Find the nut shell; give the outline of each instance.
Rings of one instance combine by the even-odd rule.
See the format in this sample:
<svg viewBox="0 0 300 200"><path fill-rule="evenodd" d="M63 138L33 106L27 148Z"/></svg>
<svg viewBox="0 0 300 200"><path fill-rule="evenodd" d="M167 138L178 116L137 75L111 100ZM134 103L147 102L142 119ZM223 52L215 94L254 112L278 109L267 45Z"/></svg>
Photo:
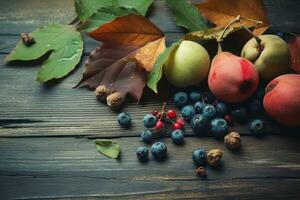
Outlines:
<svg viewBox="0 0 300 200"><path fill-rule="evenodd" d="M112 93L111 92L105 85L101 85L97 87L95 91L95 94L97 98L98 99L103 102L105 102L108 95Z"/></svg>
<svg viewBox="0 0 300 200"><path fill-rule="evenodd" d="M207 163L212 166L216 166L220 165L221 160L222 156L222 151L219 149L213 149L209 151L207 155Z"/></svg>
<svg viewBox="0 0 300 200"><path fill-rule="evenodd" d="M236 132L232 132L230 133L224 137L224 142L227 147L232 150L236 150L236 149L240 148L241 144L241 141L240 134Z"/></svg>
<svg viewBox="0 0 300 200"><path fill-rule="evenodd" d="M107 104L111 109L116 110L121 108L124 102L124 98L121 93L117 92L115 92L107 96L106 100L107 102Z"/></svg>

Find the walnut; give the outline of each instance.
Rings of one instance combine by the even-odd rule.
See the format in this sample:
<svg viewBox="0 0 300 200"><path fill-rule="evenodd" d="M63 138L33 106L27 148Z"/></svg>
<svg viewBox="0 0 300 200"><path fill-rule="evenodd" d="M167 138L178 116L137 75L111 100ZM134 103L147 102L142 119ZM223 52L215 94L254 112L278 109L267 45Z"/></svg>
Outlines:
<svg viewBox="0 0 300 200"><path fill-rule="evenodd" d="M101 85L97 87L95 91L95 92L97 99L98 99L103 102L105 102L108 95L112 93L111 92L105 85Z"/></svg>
<svg viewBox="0 0 300 200"><path fill-rule="evenodd" d="M197 168L196 171L198 175L198 176L202 177L206 177L206 171L204 167L202 166L201 166Z"/></svg>
<svg viewBox="0 0 300 200"><path fill-rule="evenodd" d="M236 132L232 132L230 133L224 137L224 142L227 147L232 150L236 150L236 149L240 148L241 144L241 141L240 134Z"/></svg>
<svg viewBox="0 0 300 200"><path fill-rule="evenodd" d="M27 33L21 33L21 38L23 42L26 46L30 46L35 43L35 41L33 37Z"/></svg>
<svg viewBox="0 0 300 200"><path fill-rule="evenodd" d="M222 156L222 151L219 149L213 149L209 151L207 155L207 161L209 165L214 166L218 166L220 164Z"/></svg>
<svg viewBox="0 0 300 200"><path fill-rule="evenodd" d="M111 109L116 110L121 108L124 102L124 98L121 93L117 92L115 92L107 96L106 100L107 102L107 104Z"/></svg>

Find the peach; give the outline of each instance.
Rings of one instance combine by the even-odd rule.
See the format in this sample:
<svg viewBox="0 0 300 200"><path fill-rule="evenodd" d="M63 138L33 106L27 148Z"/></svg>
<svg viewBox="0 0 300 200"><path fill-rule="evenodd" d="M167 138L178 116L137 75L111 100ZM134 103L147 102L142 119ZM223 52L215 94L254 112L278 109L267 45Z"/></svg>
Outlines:
<svg viewBox="0 0 300 200"><path fill-rule="evenodd" d="M286 75L282 75L272 80L267 86L265 91L266 93L263 102L264 108L269 115L274 119L280 123L287 126L299 126L300 124L300 74L287 74Z"/></svg>
<svg viewBox="0 0 300 200"><path fill-rule="evenodd" d="M223 101L230 103L237 103L241 102L245 100L253 94L257 88L259 80L259 75L253 63L244 58L239 57L228 52L223 52L216 55L213 60L212 63L208 78L208 84L211 91L217 98Z"/></svg>

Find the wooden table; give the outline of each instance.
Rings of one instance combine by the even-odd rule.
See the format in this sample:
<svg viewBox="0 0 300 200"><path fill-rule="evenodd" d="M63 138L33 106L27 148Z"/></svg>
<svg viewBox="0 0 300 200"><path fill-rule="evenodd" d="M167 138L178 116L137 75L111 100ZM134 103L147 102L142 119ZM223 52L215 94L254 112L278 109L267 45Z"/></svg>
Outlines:
<svg viewBox="0 0 300 200"><path fill-rule="evenodd" d="M90 51L97 46L97 42L85 37L85 55L79 67L68 77L56 84L44 85L35 81L35 77L40 65L36 63L17 63L6 66L4 59L19 39L20 32L30 32L37 27L52 22L69 23L75 16L72 0L8 0L0 0L0 149L0 199L14 198L19 199L85 198L120 199L200 199L221 199L225 198L242 199L300 199L300 138L296 135L292 136L283 129L271 132L275 133L261 139L248 136L246 127L238 126L233 128L242 134L243 147L241 152L233 153L226 149L221 142L209 137L203 138L195 137L188 128L184 146L178 148L168 138L164 139L168 146L169 156L165 162L156 162L152 160L145 164L138 162L135 153L138 146L144 145L138 136L143 128L141 122L142 116L161 106L161 99L147 91L140 104L130 103L124 110L132 115L134 126L128 130L120 129L116 121L116 114L107 107L97 102L93 93L85 88L71 89L80 79L83 68L83 62ZM295 0L265 0L273 30L281 30L289 32L300 32L300 2ZM192 150L198 147L209 148L221 148L224 152L223 163L220 169L207 168L208 177L204 180L197 177L191 157ZM156 0L149 13L148 17L165 32L169 44L183 35L183 30L176 26L164 0ZM117 160L107 158L97 152L94 143L94 138L109 138L118 142L122 149L121 159Z"/></svg>

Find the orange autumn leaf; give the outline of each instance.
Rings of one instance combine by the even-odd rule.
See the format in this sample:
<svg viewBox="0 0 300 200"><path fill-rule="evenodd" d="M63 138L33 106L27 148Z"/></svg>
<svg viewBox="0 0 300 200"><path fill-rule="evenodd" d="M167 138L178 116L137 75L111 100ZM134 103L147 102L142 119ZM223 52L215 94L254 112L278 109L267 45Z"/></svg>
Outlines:
<svg viewBox="0 0 300 200"><path fill-rule="evenodd" d="M298 35L293 35L291 39L288 41L288 45L291 53L291 68L298 73L300 73L300 36Z"/></svg>
<svg viewBox="0 0 300 200"><path fill-rule="evenodd" d="M131 14L127 16L118 18L110 23L105 24L94 31L89 33L91 37L104 43L108 43L134 47L135 51L130 55L131 58L135 58L148 72L152 70L152 68L157 56L162 53L165 48L165 42L164 35L157 26L156 27L153 23L143 16Z"/></svg>
<svg viewBox="0 0 300 200"><path fill-rule="evenodd" d="M264 22L260 24L255 28L254 33L256 35L260 35L268 29L269 25L267 18L267 13L262 0L207 0L207 1L196 5L200 11L202 15L212 22L218 26L225 26L231 21L239 15L243 18L255 20ZM241 23L246 26L252 26L257 24L250 21L242 20L241 19Z"/></svg>

